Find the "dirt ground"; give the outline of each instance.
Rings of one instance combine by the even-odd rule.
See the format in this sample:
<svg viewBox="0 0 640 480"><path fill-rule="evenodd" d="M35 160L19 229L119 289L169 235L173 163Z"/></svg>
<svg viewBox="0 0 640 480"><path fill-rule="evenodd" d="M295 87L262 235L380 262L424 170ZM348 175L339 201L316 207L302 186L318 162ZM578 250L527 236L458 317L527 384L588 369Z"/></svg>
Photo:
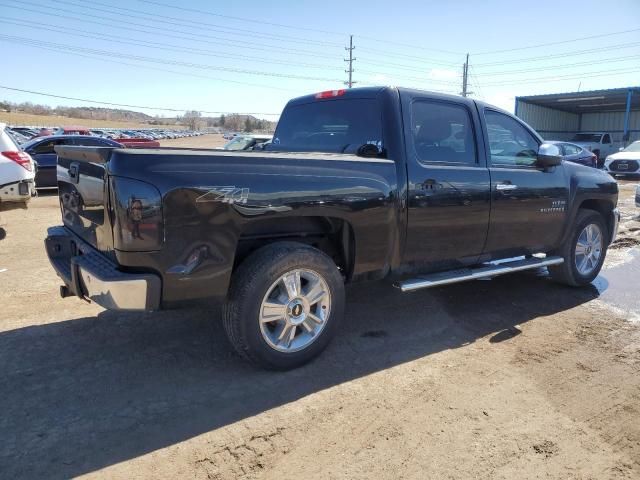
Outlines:
<svg viewBox="0 0 640 480"><path fill-rule="evenodd" d="M207 134L202 136L160 140L161 147L181 147L204 148L219 148L225 145L229 140L224 139L221 134Z"/></svg>
<svg viewBox="0 0 640 480"><path fill-rule="evenodd" d="M624 221L621 237L598 282L588 289L557 287L541 272L508 276L403 295L382 282L349 288L345 322L338 336L319 359L300 369L283 374L252 369L231 351L214 308L201 307L150 314L117 314L73 298L59 298L59 281L47 261L42 243L47 227L61 222L55 195L37 197L28 209L1 213L8 235L0 244L0 478L65 478L324 479L623 479L640 478L640 323L632 321L633 310L607 301L607 294L637 287L638 269L616 281L616 273L637 262L640 220L632 199L634 183L621 184Z"/></svg>

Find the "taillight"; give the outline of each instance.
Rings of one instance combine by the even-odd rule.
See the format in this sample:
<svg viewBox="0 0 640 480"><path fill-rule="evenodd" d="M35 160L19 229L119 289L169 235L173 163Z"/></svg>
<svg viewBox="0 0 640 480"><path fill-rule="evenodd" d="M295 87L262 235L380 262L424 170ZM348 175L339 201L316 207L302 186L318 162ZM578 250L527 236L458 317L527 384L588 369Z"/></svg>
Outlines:
<svg viewBox="0 0 640 480"><path fill-rule="evenodd" d="M342 89L338 90L332 90L320 92L315 95L316 100L317 99L323 99L336 97L344 95L346 91L346 89Z"/></svg>
<svg viewBox="0 0 640 480"><path fill-rule="evenodd" d="M29 171L33 170L32 164L32 160L29 154L19 151L6 151L1 153L1 155L15 162L24 168Z"/></svg>

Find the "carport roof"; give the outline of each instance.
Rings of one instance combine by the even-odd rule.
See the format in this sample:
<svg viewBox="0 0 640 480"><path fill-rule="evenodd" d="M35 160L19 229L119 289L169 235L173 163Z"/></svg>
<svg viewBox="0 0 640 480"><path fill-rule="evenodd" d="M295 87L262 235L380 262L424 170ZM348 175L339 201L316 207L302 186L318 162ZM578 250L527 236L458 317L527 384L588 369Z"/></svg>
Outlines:
<svg viewBox="0 0 640 480"><path fill-rule="evenodd" d="M631 99L631 110L640 110L640 87L627 87L623 88L552 94L529 96L523 96L517 97L518 101L572 113L582 113L612 111L626 111L626 106L628 93L631 89L633 92Z"/></svg>

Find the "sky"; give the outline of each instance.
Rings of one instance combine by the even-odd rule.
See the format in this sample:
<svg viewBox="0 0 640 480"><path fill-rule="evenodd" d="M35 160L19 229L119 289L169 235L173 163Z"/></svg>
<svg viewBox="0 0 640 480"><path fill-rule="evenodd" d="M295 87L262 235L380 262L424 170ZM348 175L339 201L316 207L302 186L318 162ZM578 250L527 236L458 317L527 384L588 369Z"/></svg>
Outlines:
<svg viewBox="0 0 640 480"><path fill-rule="evenodd" d="M640 0L520 1L428 1L420 0L295 2L291 1L121 0L0 0L0 38L5 60L0 86L67 97L146 107L129 109L168 116L191 109L213 116L218 112L254 113L257 117L275 120L289 98L345 86L349 36L354 35L354 86L394 85L459 94L462 88L462 66L469 53L469 88L472 96L513 112L514 96L640 86ZM99 105L81 101L54 98L0 88L0 99L66 106Z"/></svg>

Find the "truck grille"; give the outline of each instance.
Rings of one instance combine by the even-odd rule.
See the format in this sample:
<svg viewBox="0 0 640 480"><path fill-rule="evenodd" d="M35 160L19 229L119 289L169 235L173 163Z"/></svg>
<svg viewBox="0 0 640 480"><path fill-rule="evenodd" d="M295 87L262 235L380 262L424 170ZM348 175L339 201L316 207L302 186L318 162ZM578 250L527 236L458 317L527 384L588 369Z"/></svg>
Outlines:
<svg viewBox="0 0 640 480"><path fill-rule="evenodd" d="M622 172L635 172L639 169L639 165L638 161L634 160L615 160L610 164L609 168L611 171Z"/></svg>

